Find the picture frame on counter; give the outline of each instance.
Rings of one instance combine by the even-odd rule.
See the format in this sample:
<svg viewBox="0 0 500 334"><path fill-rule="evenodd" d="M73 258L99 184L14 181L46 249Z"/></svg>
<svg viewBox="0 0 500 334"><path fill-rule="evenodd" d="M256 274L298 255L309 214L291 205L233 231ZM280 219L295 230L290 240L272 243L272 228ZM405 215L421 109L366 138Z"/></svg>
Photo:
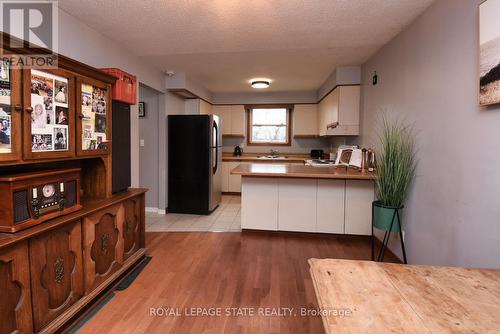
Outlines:
<svg viewBox="0 0 500 334"><path fill-rule="evenodd" d="M139 102L138 105L138 112L139 118L143 118L146 117L146 107L145 102Z"/></svg>

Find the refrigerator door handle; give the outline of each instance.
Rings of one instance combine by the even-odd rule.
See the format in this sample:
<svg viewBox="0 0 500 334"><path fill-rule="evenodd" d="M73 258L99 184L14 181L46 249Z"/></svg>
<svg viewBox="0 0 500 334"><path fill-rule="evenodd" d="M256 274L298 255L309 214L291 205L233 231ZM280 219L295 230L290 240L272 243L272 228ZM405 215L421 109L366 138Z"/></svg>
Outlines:
<svg viewBox="0 0 500 334"><path fill-rule="evenodd" d="M215 160L214 158L215 163L213 169L213 174L215 174L218 168L218 145L219 147L218 138L218 129L217 124L214 120L213 125L213 129L214 133L213 134L215 137Z"/></svg>

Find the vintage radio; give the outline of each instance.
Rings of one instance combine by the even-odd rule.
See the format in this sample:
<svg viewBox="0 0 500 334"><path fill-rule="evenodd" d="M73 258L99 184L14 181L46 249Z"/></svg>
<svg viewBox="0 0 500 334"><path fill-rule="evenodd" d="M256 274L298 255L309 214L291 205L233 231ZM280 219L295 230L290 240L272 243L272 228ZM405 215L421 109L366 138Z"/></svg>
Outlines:
<svg viewBox="0 0 500 334"><path fill-rule="evenodd" d="M0 192L1 196L0 205L0 232L16 232L41 223L46 221L81 209L80 200L80 168L55 170L0 176Z"/></svg>

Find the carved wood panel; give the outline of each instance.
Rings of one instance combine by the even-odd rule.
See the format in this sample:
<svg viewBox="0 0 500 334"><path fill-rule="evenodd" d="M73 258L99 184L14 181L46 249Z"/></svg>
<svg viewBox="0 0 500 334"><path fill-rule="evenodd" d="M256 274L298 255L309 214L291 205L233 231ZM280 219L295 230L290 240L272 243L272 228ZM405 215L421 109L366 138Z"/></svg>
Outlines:
<svg viewBox="0 0 500 334"><path fill-rule="evenodd" d="M85 291L88 293L104 281L119 268L123 265L123 251L124 245L122 237L124 221L124 207L121 205L114 205L85 218L83 223L84 245Z"/></svg>
<svg viewBox="0 0 500 334"><path fill-rule="evenodd" d="M128 259L132 255L141 247L140 243L141 237L141 228L142 223L141 212L141 197L136 197L123 202L125 213L125 219L123 231L124 247L124 259Z"/></svg>
<svg viewBox="0 0 500 334"><path fill-rule="evenodd" d="M69 224L30 240L30 259L34 325L35 331L39 331L56 318L83 296L83 274L81 240L81 225L79 221L72 224Z"/></svg>
<svg viewBox="0 0 500 334"><path fill-rule="evenodd" d="M31 299L28 262L28 247L27 242L22 242L10 248L0 251L0 327L0 334L21 333L33 333L32 320Z"/></svg>

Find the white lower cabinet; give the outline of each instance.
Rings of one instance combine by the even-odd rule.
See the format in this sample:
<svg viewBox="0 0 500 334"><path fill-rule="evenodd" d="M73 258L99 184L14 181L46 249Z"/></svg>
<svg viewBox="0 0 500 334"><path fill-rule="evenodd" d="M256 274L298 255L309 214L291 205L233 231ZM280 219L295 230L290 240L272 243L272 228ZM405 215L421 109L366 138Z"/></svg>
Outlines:
<svg viewBox="0 0 500 334"><path fill-rule="evenodd" d="M371 235L371 204L374 198L374 181L360 180L297 179L290 178L243 177L242 186L242 198L241 221L242 229L274 230L304 232L342 234Z"/></svg>
<svg viewBox="0 0 500 334"><path fill-rule="evenodd" d="M246 177L242 185L241 227L244 229L270 230L278 231L278 180L271 178L250 178Z"/></svg>
<svg viewBox="0 0 500 334"><path fill-rule="evenodd" d="M279 179L278 224L278 229L285 231L310 232L316 230L316 203L317 179Z"/></svg>
<svg viewBox="0 0 500 334"><path fill-rule="evenodd" d="M241 163L237 162L222 162L222 175L221 192L226 192L241 193L241 175L232 175L230 171L237 167Z"/></svg>
<svg viewBox="0 0 500 334"><path fill-rule="evenodd" d="M221 191L224 192L229 192L229 169L230 167L228 162L222 162L222 166L221 173L222 174L221 181Z"/></svg>
<svg viewBox="0 0 500 334"><path fill-rule="evenodd" d="M374 181L356 180L346 180L345 205L345 234L371 235L371 223L372 203L375 197L374 188Z"/></svg>
<svg viewBox="0 0 500 334"><path fill-rule="evenodd" d="M317 192L317 218L316 231L320 233L327 233L344 234L345 232L344 212L345 204L345 180L336 180L318 179Z"/></svg>

